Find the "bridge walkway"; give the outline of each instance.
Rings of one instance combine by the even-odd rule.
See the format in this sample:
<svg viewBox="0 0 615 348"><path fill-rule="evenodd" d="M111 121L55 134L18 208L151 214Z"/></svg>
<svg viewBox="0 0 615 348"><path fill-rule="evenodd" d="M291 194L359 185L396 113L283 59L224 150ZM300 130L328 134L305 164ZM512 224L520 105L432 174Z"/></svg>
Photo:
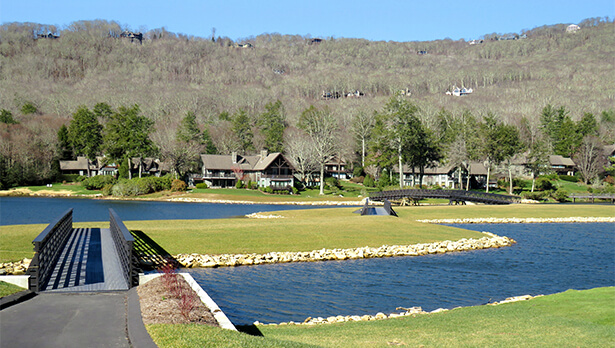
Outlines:
<svg viewBox="0 0 615 348"><path fill-rule="evenodd" d="M124 276L118 253L114 244L110 229L92 228L73 228L66 244L53 268L49 282L43 291L48 292L87 292L121 290L128 290L129 286Z"/></svg>

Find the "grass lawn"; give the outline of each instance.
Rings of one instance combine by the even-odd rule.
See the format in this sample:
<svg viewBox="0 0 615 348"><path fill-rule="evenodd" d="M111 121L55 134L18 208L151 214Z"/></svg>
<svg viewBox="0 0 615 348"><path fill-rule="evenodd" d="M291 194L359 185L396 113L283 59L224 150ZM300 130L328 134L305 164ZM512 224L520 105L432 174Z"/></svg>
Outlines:
<svg viewBox="0 0 615 348"><path fill-rule="evenodd" d="M385 347L394 346L433 347L522 347L526 346L555 347L613 347L615 343L615 286L581 291L571 290L530 300L496 306L482 306L463 308L441 313L366 322L351 322L327 325L305 326L258 326L264 337L255 337L214 328L191 325L148 325L147 329L159 347L191 347L195 346L220 347L295 347L301 344L322 347Z"/></svg>
<svg viewBox="0 0 615 348"><path fill-rule="evenodd" d="M20 287L13 284L2 281L0 281L0 298L3 297L16 293L26 290L26 289Z"/></svg>
<svg viewBox="0 0 615 348"><path fill-rule="evenodd" d="M496 217L534 217L538 218L588 216L615 216L615 207L611 205L587 205L540 204L496 206L484 205L397 207L399 218L388 216L362 216L351 213L357 208L339 208L284 211L272 213L286 217L282 219L229 219L193 220L125 221L129 229L143 231L171 254L188 253L218 254L223 253L264 253L274 251L308 251L326 248L378 247L387 244L409 244L477 237L483 236L478 232L438 225L418 223L417 219ZM0 262L13 261L33 256L31 241L46 227L42 224L0 226ZM108 228L108 222L74 223L74 227L97 227Z"/></svg>
<svg viewBox="0 0 615 348"><path fill-rule="evenodd" d="M35 192L48 194L69 195L93 195L100 194L102 191L92 190L88 190L86 189L78 183L67 183L69 184L54 183L52 187L42 186L37 186L17 187L4 192L10 193L14 190L13 195L14 194L20 191L27 192Z"/></svg>

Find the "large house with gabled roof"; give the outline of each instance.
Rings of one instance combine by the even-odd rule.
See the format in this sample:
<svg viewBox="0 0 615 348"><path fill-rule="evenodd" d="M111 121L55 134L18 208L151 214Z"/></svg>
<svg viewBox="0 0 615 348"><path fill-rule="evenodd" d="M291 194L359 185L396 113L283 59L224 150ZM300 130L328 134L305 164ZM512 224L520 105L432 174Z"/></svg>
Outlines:
<svg viewBox="0 0 615 348"><path fill-rule="evenodd" d="M290 190L294 184L294 168L282 153L277 152L269 154L266 150L257 155L249 156L238 155L235 151L230 155L219 155L201 154L202 170L201 174L192 177L193 183L204 182L211 187L234 187L238 180L256 182L259 187L270 187L275 190Z"/></svg>

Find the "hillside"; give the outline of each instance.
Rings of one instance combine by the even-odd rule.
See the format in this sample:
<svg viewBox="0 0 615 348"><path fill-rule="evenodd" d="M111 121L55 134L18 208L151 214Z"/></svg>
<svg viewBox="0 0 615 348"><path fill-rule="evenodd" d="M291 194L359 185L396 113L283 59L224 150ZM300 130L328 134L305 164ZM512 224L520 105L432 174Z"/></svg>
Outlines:
<svg viewBox="0 0 615 348"><path fill-rule="evenodd" d="M566 106L576 121L585 111L597 114L612 107L615 100L614 71L615 39L613 22L588 22L586 26L575 34L566 33L564 25L537 28L525 33L526 39L499 41L486 40L481 44L471 45L467 42L444 40L425 42L374 42L357 39L325 39L319 44L301 36L261 35L247 40L254 48L235 48L227 38L216 40L180 36L159 30L148 32L142 44L118 36L120 28L112 22L77 22L58 32L58 39L32 39L32 32L44 32L50 28L33 24L6 24L0 28L0 87L4 92L0 97L0 106L16 113L25 101L35 103L41 113L65 118L83 104L90 107L102 101L113 106L139 104L144 114L156 121L167 116L181 116L192 110L205 122L225 110L232 114L242 107L251 115L262 112L265 103L281 99L291 121L311 104L327 104L335 114L346 115L361 109L369 111L379 109L394 92L407 88L412 92L411 99L420 105L424 117L428 118L443 107L453 112L468 108L478 115L490 110L510 122L524 116L536 116L547 103ZM326 101L321 98L322 91L356 91L364 92L365 96L358 99L344 98ZM473 88L474 93L466 98L457 98L443 94L454 85Z"/></svg>
<svg viewBox="0 0 615 348"><path fill-rule="evenodd" d="M502 122L522 128L525 117L536 131L541 111L547 104L565 108L576 123L588 112L596 115L600 135L605 144L615 141L614 86L615 23L599 19L588 19L581 23L581 31L567 34L565 24L539 27L522 33L514 40L496 40L510 35L486 34L482 43L473 44L463 41L441 40L426 42L376 42L359 39L325 38L319 41L300 36L264 34L235 43L227 38L201 38L179 35L158 29L144 33L142 42L120 36L124 30L117 23L98 20L74 22L63 29L32 23L8 23L0 27L0 108L9 111L20 126L2 129L1 152L10 167L15 159L51 164L60 126L69 123L80 104L92 109L97 103L108 103L113 109L138 104L143 115L154 121L157 129L174 128L188 112L194 112L198 125L208 125L214 142L224 140L229 127L219 115L226 112L232 115L244 110L252 128L267 104L280 99L288 126L296 126L301 113L311 105L328 108L344 130L360 111L369 114L381 109L391 97L403 90L412 92L406 99L418 106L418 117L433 130L437 122L436 116L443 108L456 117L467 111L478 117L492 113ZM444 94L455 86L472 88L473 94L461 97ZM323 93L344 94L360 90L362 96L323 99ZM256 135L253 146L257 151L263 141ZM25 113L24 105L35 106ZM250 47L236 47L247 42ZM56 37L39 37L51 33Z"/></svg>

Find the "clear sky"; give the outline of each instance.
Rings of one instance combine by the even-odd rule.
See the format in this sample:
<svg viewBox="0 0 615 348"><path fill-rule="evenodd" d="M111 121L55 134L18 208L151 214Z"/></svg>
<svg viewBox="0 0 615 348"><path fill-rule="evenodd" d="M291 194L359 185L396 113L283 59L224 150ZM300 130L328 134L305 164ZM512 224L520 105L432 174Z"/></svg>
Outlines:
<svg viewBox="0 0 615 348"><path fill-rule="evenodd" d="M63 27L74 21L99 19L112 20L135 31L143 31L164 27L171 32L210 38L212 29L216 27L216 36L225 36L235 40L266 33L309 35L313 37L360 38L371 40L400 41L422 41L448 38L455 39L474 39L489 33L518 33L524 29L531 29L538 26L561 23L577 23L586 18L607 16L612 20L615 16L615 0L534 0L504 1L482 0L473 1L415 0L358 0L350 1L336 0L284 1L260 0L256 1L240 0L174 0L160 1L156 0L134 1L99 0L0 0L0 22L32 22Z"/></svg>

